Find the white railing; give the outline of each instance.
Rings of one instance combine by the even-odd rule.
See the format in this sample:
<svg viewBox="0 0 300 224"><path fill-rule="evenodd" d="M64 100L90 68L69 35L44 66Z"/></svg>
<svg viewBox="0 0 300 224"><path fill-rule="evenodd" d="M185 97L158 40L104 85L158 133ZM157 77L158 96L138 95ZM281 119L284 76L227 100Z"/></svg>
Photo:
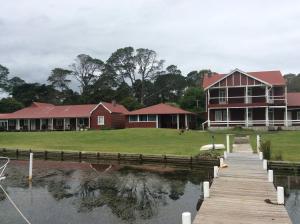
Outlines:
<svg viewBox="0 0 300 224"><path fill-rule="evenodd" d="M212 100L217 100L218 102L225 103L229 101L231 100L229 99L242 99L243 102L248 103L252 103L253 99L261 98L267 100L264 102L270 103L274 103L276 101L281 101L285 102L285 97L284 95L280 96L270 96L266 97L266 95L262 95L250 96L242 95L244 96L233 96L225 97L227 96L217 97L209 97L209 103Z"/></svg>
<svg viewBox="0 0 300 224"><path fill-rule="evenodd" d="M272 126L282 125L287 126L300 126L300 120L248 120L248 124L246 120L239 120L231 121L233 120L227 121L208 121L208 120L202 123L202 128L204 129L207 123L209 127L210 126L231 126L240 125L245 126L249 126L249 127L257 125L257 126L261 125L262 126L267 126L265 125Z"/></svg>

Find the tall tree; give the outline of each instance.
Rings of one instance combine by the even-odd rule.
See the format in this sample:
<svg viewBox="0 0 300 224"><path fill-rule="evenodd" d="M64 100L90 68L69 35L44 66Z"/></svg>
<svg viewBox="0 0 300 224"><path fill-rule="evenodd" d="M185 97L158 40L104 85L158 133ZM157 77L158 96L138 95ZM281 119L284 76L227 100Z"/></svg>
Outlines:
<svg viewBox="0 0 300 224"><path fill-rule="evenodd" d="M136 64L136 68L141 79L141 84L140 103L144 105L145 83L148 80L152 80L158 75L161 70L163 66L164 61L162 60L158 60L157 57L158 57L156 52L152 50L143 48L140 48L136 50L135 60Z"/></svg>
<svg viewBox="0 0 300 224"><path fill-rule="evenodd" d="M201 87L202 87L202 86L204 75L213 73L210 71L212 70L205 69L204 70L196 71L192 71L187 74L186 78L188 85L188 86Z"/></svg>
<svg viewBox="0 0 300 224"><path fill-rule="evenodd" d="M23 108L24 107L22 103L19 102L13 98L2 98L0 101L0 113L9 113L14 112L18 110Z"/></svg>
<svg viewBox="0 0 300 224"><path fill-rule="evenodd" d="M97 76L100 76L104 67L104 62L99 59L93 58L90 56L85 54L81 54L79 55L78 55L75 61L76 62L71 65L72 71L72 73L71 73L80 84L81 91L83 92L85 88L86 88L96 80Z"/></svg>
<svg viewBox="0 0 300 224"><path fill-rule="evenodd" d="M293 74L286 74L284 77L286 81L287 85L287 88L288 92L300 92L300 74L297 75Z"/></svg>
<svg viewBox="0 0 300 224"><path fill-rule="evenodd" d="M199 87L190 87L186 89L185 92L180 101L180 106L184 109L185 109L196 112L202 112L204 111L205 103L205 95L203 89Z"/></svg>
<svg viewBox="0 0 300 224"><path fill-rule="evenodd" d="M6 90L8 78L9 71L8 68L5 67L0 64L0 89L5 90Z"/></svg>
<svg viewBox="0 0 300 224"><path fill-rule="evenodd" d="M107 61L106 64L111 70L112 74L113 72L119 80L120 83L129 81L131 86L133 85L136 80L135 71L135 67L134 48L132 47L127 47L118 49L115 52L114 51Z"/></svg>
<svg viewBox="0 0 300 224"><path fill-rule="evenodd" d="M71 81L72 80L68 79L69 75L73 72L72 71L60 68L56 68L52 70L50 76L49 76L47 81L54 87L59 89L62 92L67 89L68 89L69 85Z"/></svg>
<svg viewBox="0 0 300 224"><path fill-rule="evenodd" d="M24 80L19 77L15 76L7 81L6 90L9 94L12 94L14 88L16 88L26 83Z"/></svg>

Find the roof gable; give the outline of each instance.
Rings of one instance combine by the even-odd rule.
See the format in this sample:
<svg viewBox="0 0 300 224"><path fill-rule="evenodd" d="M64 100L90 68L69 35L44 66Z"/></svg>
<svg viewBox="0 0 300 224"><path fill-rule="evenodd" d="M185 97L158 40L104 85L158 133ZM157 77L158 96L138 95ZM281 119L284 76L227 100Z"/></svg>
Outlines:
<svg viewBox="0 0 300 224"><path fill-rule="evenodd" d="M217 83L221 81L227 77L235 73L235 72L239 72L240 73L256 80L270 86L275 85L285 85L285 81L280 71L269 71L249 72L244 72L238 69L236 69L227 74L217 74L210 76L204 76L203 85L203 87L205 90L211 87Z"/></svg>

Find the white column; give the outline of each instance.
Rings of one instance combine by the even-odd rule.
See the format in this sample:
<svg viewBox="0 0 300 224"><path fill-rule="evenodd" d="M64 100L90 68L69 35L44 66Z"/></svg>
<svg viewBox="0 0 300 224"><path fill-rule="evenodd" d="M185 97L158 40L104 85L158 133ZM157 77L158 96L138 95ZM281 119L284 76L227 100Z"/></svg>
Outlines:
<svg viewBox="0 0 300 224"><path fill-rule="evenodd" d="M192 223L191 220L191 213L189 212L186 212L182 213L182 224L191 224Z"/></svg>
<svg viewBox="0 0 300 224"><path fill-rule="evenodd" d="M179 123L180 119L179 118L179 114L177 114L177 129L180 129L180 124Z"/></svg>
<svg viewBox="0 0 300 224"><path fill-rule="evenodd" d="M8 132L9 129L9 120L7 120L7 127L6 128Z"/></svg>
<svg viewBox="0 0 300 224"><path fill-rule="evenodd" d="M90 116L88 119L88 127L90 130L91 125L90 127Z"/></svg>
<svg viewBox="0 0 300 224"><path fill-rule="evenodd" d="M33 153L30 153L29 166L29 181L33 180L32 179L32 174L33 160Z"/></svg>
<svg viewBox="0 0 300 224"><path fill-rule="evenodd" d="M228 100L228 87L226 87L226 103L228 104L229 103Z"/></svg>
<svg viewBox="0 0 300 224"><path fill-rule="evenodd" d="M249 103L248 100L248 86L246 86L245 89L245 101L244 101L247 105Z"/></svg>
<svg viewBox="0 0 300 224"><path fill-rule="evenodd" d="M16 130L20 130L20 119L17 119L16 122Z"/></svg>
<svg viewBox="0 0 300 224"><path fill-rule="evenodd" d="M31 120L28 120L28 129L30 132L31 128Z"/></svg>
<svg viewBox="0 0 300 224"><path fill-rule="evenodd" d="M51 130L54 130L54 120L55 119L51 118Z"/></svg>
<svg viewBox="0 0 300 224"><path fill-rule="evenodd" d="M286 105L285 110L285 120L284 124L287 128L289 121L288 123L288 118L287 113L288 115L287 107Z"/></svg>
<svg viewBox="0 0 300 224"><path fill-rule="evenodd" d="M226 136L226 148L228 153L230 153L230 137L228 133Z"/></svg>
<svg viewBox="0 0 300 224"><path fill-rule="evenodd" d="M159 128L158 115L156 115L156 128Z"/></svg>
<svg viewBox="0 0 300 224"><path fill-rule="evenodd" d="M185 114L185 129L188 129L188 120L187 122L188 118L187 120L187 114Z"/></svg>
<svg viewBox="0 0 300 224"><path fill-rule="evenodd" d="M208 123L208 127L210 127L210 109L208 109L208 115L207 113L208 119L207 118Z"/></svg>
<svg viewBox="0 0 300 224"><path fill-rule="evenodd" d="M75 125L75 130L78 130L78 118L75 118L75 122L76 120Z"/></svg>
<svg viewBox="0 0 300 224"><path fill-rule="evenodd" d="M63 129L65 132L65 124L66 122L64 117L63 122Z"/></svg>
<svg viewBox="0 0 300 224"><path fill-rule="evenodd" d="M267 104L269 101L269 93L268 88L269 87L265 86L265 90L266 102Z"/></svg>
<svg viewBox="0 0 300 224"><path fill-rule="evenodd" d="M226 111L226 115L227 127L229 127L229 109L227 106Z"/></svg>
<svg viewBox="0 0 300 224"><path fill-rule="evenodd" d="M265 111L265 115L266 121L265 119L266 125L267 126L269 126L269 118L268 107L266 107Z"/></svg>
<svg viewBox="0 0 300 224"><path fill-rule="evenodd" d="M42 119L40 119L40 130L42 130Z"/></svg>
<svg viewBox="0 0 300 224"><path fill-rule="evenodd" d="M246 122L246 126L247 128L249 124L248 111L248 107L244 108L247 110L245 110Z"/></svg>

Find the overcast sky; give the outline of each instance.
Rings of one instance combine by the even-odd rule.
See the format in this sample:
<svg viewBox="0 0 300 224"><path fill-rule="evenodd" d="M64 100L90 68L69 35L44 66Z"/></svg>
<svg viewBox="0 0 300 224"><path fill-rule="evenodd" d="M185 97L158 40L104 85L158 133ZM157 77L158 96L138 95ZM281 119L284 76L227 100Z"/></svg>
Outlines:
<svg viewBox="0 0 300 224"><path fill-rule="evenodd" d="M300 73L300 1L265 0L237 1L229 0L135 0L13 0L1 1L0 14L0 64L8 67L13 75L18 75L29 82L34 81L44 82L53 67L68 67L79 53L84 53L105 60L118 48L128 46L148 48L157 51L161 59L166 59L166 65L175 64L185 73L194 70L209 68L217 72L228 72L234 68L238 68L245 71L268 70L280 70L284 73Z"/></svg>

